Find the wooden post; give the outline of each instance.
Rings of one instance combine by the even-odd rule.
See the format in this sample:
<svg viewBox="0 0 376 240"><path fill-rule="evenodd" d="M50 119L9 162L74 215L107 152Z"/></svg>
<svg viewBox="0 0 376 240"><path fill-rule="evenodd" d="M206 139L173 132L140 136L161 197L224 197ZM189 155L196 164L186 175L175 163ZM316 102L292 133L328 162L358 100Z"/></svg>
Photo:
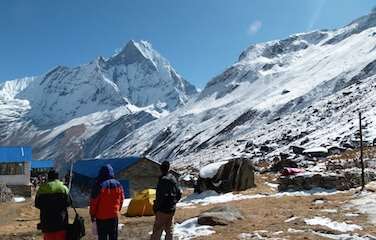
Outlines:
<svg viewBox="0 0 376 240"><path fill-rule="evenodd" d="M360 111L359 113L359 125L360 143L360 153L361 169L362 169L361 176L362 186L361 191L363 191L365 186L365 181L364 168L363 151L363 142L362 125L362 116Z"/></svg>

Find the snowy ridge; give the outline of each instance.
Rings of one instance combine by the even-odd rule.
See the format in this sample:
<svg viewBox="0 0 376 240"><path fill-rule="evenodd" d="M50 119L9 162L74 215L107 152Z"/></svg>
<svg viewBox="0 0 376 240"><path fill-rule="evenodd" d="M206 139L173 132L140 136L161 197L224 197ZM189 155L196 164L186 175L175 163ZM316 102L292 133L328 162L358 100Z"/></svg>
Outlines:
<svg viewBox="0 0 376 240"><path fill-rule="evenodd" d="M357 112L362 111L367 118L368 138L376 138L376 126L372 116L376 110L374 80L376 72L376 28L373 20L375 12L365 17L361 25L359 20L352 24L333 31L317 31L293 35L286 39L257 44L250 47L241 54L238 61L208 83L195 102L181 108L167 116L144 126L121 140L101 154L101 156L119 156L137 153L144 153L155 159L170 159L178 166L193 165L197 166L237 156L245 156L257 159L257 149L245 146L247 142L256 145L269 145L272 151L266 154L271 156L288 150L291 145L304 145L304 147L317 147L321 145L340 145L344 142L351 140L356 130L354 125Z"/></svg>

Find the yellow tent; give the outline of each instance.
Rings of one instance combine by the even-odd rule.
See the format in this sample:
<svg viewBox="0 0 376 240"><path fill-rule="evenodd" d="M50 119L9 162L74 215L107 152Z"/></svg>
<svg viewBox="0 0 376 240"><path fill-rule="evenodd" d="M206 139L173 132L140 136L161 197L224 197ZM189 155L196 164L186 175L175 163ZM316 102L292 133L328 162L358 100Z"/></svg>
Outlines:
<svg viewBox="0 0 376 240"><path fill-rule="evenodd" d="M147 189L140 192L136 192L129 205L127 211L126 216L130 217L143 216L152 216L154 215L153 208L153 203L155 199L156 195L156 190L154 189Z"/></svg>

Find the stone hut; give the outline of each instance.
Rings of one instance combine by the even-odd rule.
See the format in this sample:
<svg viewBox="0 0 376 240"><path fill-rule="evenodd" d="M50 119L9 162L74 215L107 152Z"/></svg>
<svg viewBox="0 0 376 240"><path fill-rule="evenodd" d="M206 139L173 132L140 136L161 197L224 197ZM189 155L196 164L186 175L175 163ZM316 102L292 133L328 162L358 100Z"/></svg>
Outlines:
<svg viewBox="0 0 376 240"><path fill-rule="evenodd" d="M92 187L95 181L100 168L106 164L110 164L114 170L115 177L123 186L125 192L126 198L132 197L135 192L150 188L155 188L157 184L160 173L160 163L144 157L130 156L130 157L111 159L103 159L81 160L76 162L73 167L73 175L72 184L76 191L78 190L85 195L89 195Z"/></svg>
<svg viewBox="0 0 376 240"><path fill-rule="evenodd" d="M0 147L0 182L6 185L13 193L15 195L27 197L31 197L31 193L30 174L31 167L32 151L31 147Z"/></svg>

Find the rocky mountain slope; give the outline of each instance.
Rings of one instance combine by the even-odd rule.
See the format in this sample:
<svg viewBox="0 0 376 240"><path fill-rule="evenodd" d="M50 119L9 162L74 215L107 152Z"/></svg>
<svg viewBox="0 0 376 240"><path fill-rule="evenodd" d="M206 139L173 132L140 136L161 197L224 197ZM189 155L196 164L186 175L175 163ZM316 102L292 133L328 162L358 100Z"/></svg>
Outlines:
<svg viewBox="0 0 376 240"><path fill-rule="evenodd" d="M376 137L375 107L376 103L376 86L375 82L376 64L376 12L372 12L368 15L360 18L346 26L335 30L325 30L293 35L285 39L252 45L241 54L238 61L221 74L212 79L194 102L164 117L150 123L128 135L103 152L100 156L122 156L130 154L143 153L157 160L168 159L175 162L176 166L197 165L225 158L243 155L257 160L259 156L270 157L281 152L287 152L290 145L313 147L321 145L341 145L352 140L357 129L357 114L360 110L365 117L366 137L371 140Z"/></svg>
<svg viewBox="0 0 376 240"><path fill-rule="evenodd" d="M166 114L187 103L188 99L196 94L196 88L180 76L166 60L145 41L138 42L130 41L121 51L107 59L100 57L88 64L72 68L63 66L59 66L41 76L7 81L0 85L0 119L1 145L33 145L35 158L52 158L68 160L78 154L87 157L92 157L132 131L146 123ZM91 149L86 148L86 141Z"/></svg>

